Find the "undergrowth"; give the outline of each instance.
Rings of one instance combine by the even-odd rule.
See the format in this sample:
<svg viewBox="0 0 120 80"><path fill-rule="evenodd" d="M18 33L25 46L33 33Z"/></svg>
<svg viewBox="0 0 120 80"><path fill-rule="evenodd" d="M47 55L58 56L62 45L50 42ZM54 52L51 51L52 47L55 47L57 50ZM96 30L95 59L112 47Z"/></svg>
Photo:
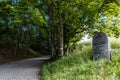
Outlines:
<svg viewBox="0 0 120 80"><path fill-rule="evenodd" d="M117 48L118 50L112 53L112 61L109 61L105 59L103 59L99 61L93 61L92 58L92 50L91 45L87 45L86 47L86 45L82 47L81 52L80 50L76 50L72 53L67 56L64 57L54 62L43 65L41 75L41 80L120 80L120 49Z"/></svg>
<svg viewBox="0 0 120 80"><path fill-rule="evenodd" d="M111 38L110 40L110 44L112 49L119 49L120 47L120 38L116 39L118 38Z"/></svg>

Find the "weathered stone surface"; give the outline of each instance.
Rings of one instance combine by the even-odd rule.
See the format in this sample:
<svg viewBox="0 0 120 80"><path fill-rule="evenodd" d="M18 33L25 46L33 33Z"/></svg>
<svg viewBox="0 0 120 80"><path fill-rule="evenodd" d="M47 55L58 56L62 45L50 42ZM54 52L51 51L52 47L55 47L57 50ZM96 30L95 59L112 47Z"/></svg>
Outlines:
<svg viewBox="0 0 120 80"><path fill-rule="evenodd" d="M107 34L106 34L102 32L97 32L93 38L93 45L92 43L93 47L93 59L96 60L103 58L106 58L110 60L110 55L111 57L110 52L110 45Z"/></svg>

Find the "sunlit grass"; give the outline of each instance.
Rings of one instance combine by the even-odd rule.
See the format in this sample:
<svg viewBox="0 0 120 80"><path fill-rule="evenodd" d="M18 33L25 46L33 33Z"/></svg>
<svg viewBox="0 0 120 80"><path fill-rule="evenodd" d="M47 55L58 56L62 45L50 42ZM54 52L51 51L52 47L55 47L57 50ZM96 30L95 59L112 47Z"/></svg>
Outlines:
<svg viewBox="0 0 120 80"><path fill-rule="evenodd" d="M113 46L117 43L112 42L112 46L110 46L114 48L114 49L117 49L116 51L112 53L112 60L111 62L105 59L98 61L93 61L92 58L92 49L91 44L84 45L81 50L79 50L79 46L74 52L75 53L69 54L70 55L64 57L61 59L56 61L43 66L42 69L41 80L120 80L120 49L117 48L119 47L115 47ZM118 46L120 43L117 45Z"/></svg>
<svg viewBox="0 0 120 80"><path fill-rule="evenodd" d="M120 48L120 38L110 38L110 44L112 49L116 49Z"/></svg>

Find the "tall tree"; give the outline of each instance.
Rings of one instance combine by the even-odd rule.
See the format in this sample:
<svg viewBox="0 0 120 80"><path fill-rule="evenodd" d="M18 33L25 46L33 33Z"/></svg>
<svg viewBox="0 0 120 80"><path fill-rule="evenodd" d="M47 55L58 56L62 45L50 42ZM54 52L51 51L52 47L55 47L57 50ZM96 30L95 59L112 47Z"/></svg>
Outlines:
<svg viewBox="0 0 120 80"><path fill-rule="evenodd" d="M3 39L8 41L6 42L11 42L15 40L15 44L19 43L21 44L32 45L37 45L37 41L39 44L43 46L48 48L47 41L49 41L49 51L53 57L56 56L61 56L65 55L66 51L69 51L69 48L71 48L71 46L74 46L76 42L80 40L83 35L88 34L86 33L92 34L97 31L103 31L111 34L112 33L116 35L120 34L120 32L116 29L119 29L119 24L118 26L119 20L119 14L118 14L120 11L119 4L120 6L119 1L115 0L60 0L32 0L20 0L15 4L10 4L14 2L8 0L7 2L0 2L0 22L2 27L2 31L1 29L0 32L1 33L7 38ZM35 40L36 44L35 43L33 40ZM44 45L45 42L45 46Z"/></svg>
<svg viewBox="0 0 120 80"><path fill-rule="evenodd" d="M71 42L75 43L76 42L81 38L83 34L87 34L88 33L93 34L96 30L99 31L101 27L99 27L95 25L98 20L99 19L103 17L104 13L108 12L110 11L106 11L107 9L109 10L111 9L110 5L113 4L116 6L116 9L112 12L115 13L114 11L119 8L118 6L120 5L116 4L116 0L109 1L101 0L68 0L70 1L62 0L63 1L55 0L48 0L47 2L44 0L42 0L43 5L42 6L43 9L45 10L46 14L45 16L48 16L47 21L48 19L49 31L49 35L50 53L53 55L51 56L57 55L62 56L64 55L64 51L67 50L68 46L70 46ZM104 27L105 30L109 28L108 27ZM44 4L44 8L43 6ZM108 5L110 6L107 6ZM106 6L108 7L105 7ZM111 33L111 30L110 31Z"/></svg>

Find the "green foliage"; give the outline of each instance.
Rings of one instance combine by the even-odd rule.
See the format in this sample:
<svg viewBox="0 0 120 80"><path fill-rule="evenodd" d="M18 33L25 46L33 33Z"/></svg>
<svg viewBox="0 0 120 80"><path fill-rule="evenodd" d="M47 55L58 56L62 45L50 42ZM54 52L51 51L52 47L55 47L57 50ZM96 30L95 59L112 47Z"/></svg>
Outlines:
<svg viewBox="0 0 120 80"><path fill-rule="evenodd" d="M47 0L49 1L43 0L19 0L16 4L12 4L12 0L0 0L0 34L1 32L0 38L1 36L0 41L4 43L9 43L17 45L19 44L17 43L24 44L27 46L36 45L37 47L39 42L39 46L44 46L44 50L47 46L48 50L48 35L50 38L48 31L50 31L51 29L53 39L52 40L55 44L53 45L56 49L60 46L55 46L60 43L59 40L60 27L63 26L63 30L64 44L65 51L64 52L68 50L69 45L74 44L81 39L81 37L88 33L88 34L92 34L97 31L100 31L105 32L110 34L108 35L114 34L115 38L120 36L120 30L119 26L120 18L119 20L120 7L119 3L120 1L116 0ZM57 53L59 51L55 51L57 55ZM44 45L43 43L45 43L45 47ZM24 28L25 30L22 29Z"/></svg>
<svg viewBox="0 0 120 80"><path fill-rule="evenodd" d="M120 49L120 39L118 38L119 39L115 38L110 38L110 44L112 49Z"/></svg>
<svg viewBox="0 0 120 80"><path fill-rule="evenodd" d="M109 60L103 59L99 61L93 61L92 58L92 52L91 45L89 44L85 44L80 51L79 47L74 53L69 54L69 55L64 57L61 59L51 63L45 64L42 68L41 79L44 80L119 80L120 78L120 62L119 64L120 60L120 55L118 54L120 54L119 50L120 51L118 48L114 48L118 50L114 51L116 52L112 52L112 60L111 62L107 61ZM120 43L120 41L119 43L118 46Z"/></svg>
<svg viewBox="0 0 120 80"><path fill-rule="evenodd" d="M0 38L1 44L10 44L15 46L20 47L19 45L23 44L29 48L33 48L33 49L37 47L36 51L37 50L42 51L43 50L44 52L47 51L46 47L48 43L48 38L47 40L48 36L47 31L46 22L42 13L41 10L40 11L38 7L39 3L38 0L34 1L36 0L27 1L29 0L21 0L15 4L12 4L12 0L8 0L4 1L4 0L0 2ZM42 47L42 50L41 49Z"/></svg>

